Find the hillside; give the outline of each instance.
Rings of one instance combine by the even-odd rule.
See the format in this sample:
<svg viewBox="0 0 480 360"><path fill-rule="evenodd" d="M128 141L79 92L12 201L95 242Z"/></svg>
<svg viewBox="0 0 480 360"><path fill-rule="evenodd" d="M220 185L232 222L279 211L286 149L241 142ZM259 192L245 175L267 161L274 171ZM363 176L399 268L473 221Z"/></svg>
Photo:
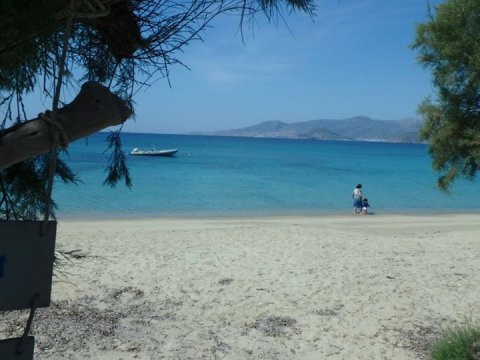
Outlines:
<svg viewBox="0 0 480 360"><path fill-rule="evenodd" d="M337 120L324 119L293 123L287 123L280 121L269 121L243 128L209 133L209 135L224 136L259 137L279 138L333 140L356 141L414 142L419 142L417 135L418 129L420 125L420 121L415 119L389 120L375 120L365 116L352 117L352 118Z"/></svg>

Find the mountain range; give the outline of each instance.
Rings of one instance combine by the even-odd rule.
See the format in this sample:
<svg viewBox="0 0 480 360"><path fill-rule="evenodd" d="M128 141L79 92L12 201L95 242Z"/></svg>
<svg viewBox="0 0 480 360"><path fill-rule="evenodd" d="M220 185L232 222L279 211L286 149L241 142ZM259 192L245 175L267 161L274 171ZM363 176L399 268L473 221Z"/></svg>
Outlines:
<svg viewBox="0 0 480 360"><path fill-rule="evenodd" d="M363 141L402 142L415 143L420 142L418 138L418 130L421 124L420 120L411 118L399 120L377 120L364 116L358 116L350 118L337 120L326 119L292 123L286 123L282 121L267 121L259 124L238 129L210 132L205 135L225 136L254 137L283 138L298 139L338 140L343 141Z"/></svg>

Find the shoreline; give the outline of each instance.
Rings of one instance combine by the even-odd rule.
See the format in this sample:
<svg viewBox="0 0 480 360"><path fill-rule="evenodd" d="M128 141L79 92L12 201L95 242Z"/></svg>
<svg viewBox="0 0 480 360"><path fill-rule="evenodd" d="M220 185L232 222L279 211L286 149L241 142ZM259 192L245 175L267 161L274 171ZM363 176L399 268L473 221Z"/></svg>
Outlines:
<svg viewBox="0 0 480 360"><path fill-rule="evenodd" d="M37 310L33 326L36 343L36 358L53 360L95 358L108 360L125 359L264 359L388 359L403 360L428 359L428 346L447 327L469 319L479 322L480 294L480 214L463 214L412 216L382 214L374 216L345 215L231 218L169 218L85 221L60 219L57 231L57 249L77 252L55 273L51 307ZM0 313L0 339L21 335L28 313Z"/></svg>
<svg viewBox="0 0 480 360"><path fill-rule="evenodd" d="M168 215L166 214L158 214L154 215L150 214L131 214L120 216L116 213L111 215L101 214L93 214L87 215L82 213L72 214L57 214L57 221L132 221L172 219L194 220L197 219L243 219L286 218L300 218L298 217L313 218L344 217L365 217L364 215L354 215L350 212L343 211L338 213L334 211L330 212L287 212L283 213L267 212L252 213L250 212L219 214L221 213L189 213ZM425 217L467 215L475 216L480 214L480 210L473 210L469 209L454 211L450 210L430 210L385 212L379 213L373 211L365 216L368 217L387 217L391 216L396 217L414 217L418 216Z"/></svg>

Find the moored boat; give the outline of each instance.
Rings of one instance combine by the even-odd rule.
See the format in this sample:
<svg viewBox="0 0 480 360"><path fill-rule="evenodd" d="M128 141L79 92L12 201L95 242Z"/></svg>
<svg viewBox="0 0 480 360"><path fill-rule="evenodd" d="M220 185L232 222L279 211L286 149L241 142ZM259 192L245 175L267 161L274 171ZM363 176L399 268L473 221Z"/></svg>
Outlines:
<svg viewBox="0 0 480 360"><path fill-rule="evenodd" d="M172 149L158 150L154 148L150 150L141 150L137 148L134 148L130 153L130 155L151 156L172 156L176 153L177 153L178 149Z"/></svg>

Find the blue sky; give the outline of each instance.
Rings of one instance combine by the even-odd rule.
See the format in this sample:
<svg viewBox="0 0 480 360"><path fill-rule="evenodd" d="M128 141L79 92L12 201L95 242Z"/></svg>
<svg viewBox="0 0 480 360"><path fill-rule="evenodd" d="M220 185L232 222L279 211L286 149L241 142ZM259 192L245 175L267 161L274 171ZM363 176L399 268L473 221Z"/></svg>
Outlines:
<svg viewBox="0 0 480 360"><path fill-rule="evenodd" d="M238 31L238 18L226 16L217 19L214 24L204 35L204 42L196 42L187 47L178 56L191 70L178 66L170 68L171 89L166 80L161 79L136 95L136 121L129 120L124 127L125 132L184 133L239 128L270 120L293 122L327 118L336 119L365 115L378 119L398 119L417 116L417 107L424 97L433 93L429 72L416 64L415 54L409 47L413 40L415 24L426 20L427 0L318 0L315 19L301 13L285 16L288 26L282 23L268 23L259 16L254 30L244 29L244 44Z"/></svg>

